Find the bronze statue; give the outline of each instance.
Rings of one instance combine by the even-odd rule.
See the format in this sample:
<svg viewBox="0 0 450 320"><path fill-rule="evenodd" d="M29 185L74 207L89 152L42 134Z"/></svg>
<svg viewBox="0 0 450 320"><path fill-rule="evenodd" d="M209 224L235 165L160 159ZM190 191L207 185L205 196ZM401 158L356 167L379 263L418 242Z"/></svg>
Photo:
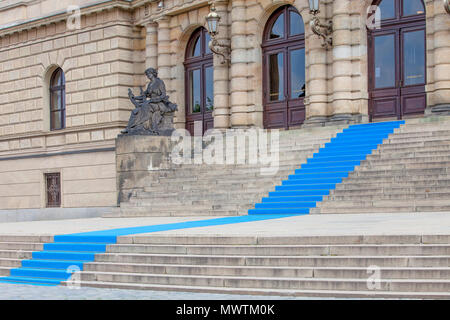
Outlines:
<svg viewBox="0 0 450 320"><path fill-rule="evenodd" d="M140 87L140 96L135 96L130 88L128 92L130 100L136 107L131 114L128 125L121 133L123 134L138 135L169 135L174 131L173 124L173 114L177 109L177 105L170 102L169 98L166 94L166 90L164 82L157 76L157 72L154 68L149 68L144 72L150 81L145 91Z"/></svg>

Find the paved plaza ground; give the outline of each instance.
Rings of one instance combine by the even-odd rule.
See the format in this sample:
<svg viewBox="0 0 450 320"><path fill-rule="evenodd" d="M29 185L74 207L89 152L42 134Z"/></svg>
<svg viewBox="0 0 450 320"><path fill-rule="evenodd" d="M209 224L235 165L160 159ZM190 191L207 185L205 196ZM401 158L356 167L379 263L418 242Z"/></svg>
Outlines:
<svg viewBox="0 0 450 320"><path fill-rule="evenodd" d="M221 294L177 292L138 290L128 290L112 289L90 288L85 287L77 289L71 289L67 287L59 286L50 287L48 286L41 286L10 284L0 283L0 300L262 300L294 300L314 299L316 298L293 297L257 296L245 295L233 295Z"/></svg>
<svg viewBox="0 0 450 320"><path fill-rule="evenodd" d="M429 212L427 213L393 213L371 214L328 214L296 216L279 219L241 223L225 225L167 231L151 233L157 235L203 235L242 236L302 236L325 235L390 235L450 234L450 212ZM0 224L0 235L56 235L141 226L146 226L198 220L213 219L218 217L147 217L145 218L97 218L72 220L40 221L5 223Z"/></svg>

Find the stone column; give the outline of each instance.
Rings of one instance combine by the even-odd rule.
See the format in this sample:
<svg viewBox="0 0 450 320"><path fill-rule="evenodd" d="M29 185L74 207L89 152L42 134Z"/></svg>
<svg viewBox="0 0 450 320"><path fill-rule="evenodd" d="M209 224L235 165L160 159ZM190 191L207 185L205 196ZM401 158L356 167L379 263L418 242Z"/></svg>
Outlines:
<svg viewBox="0 0 450 320"><path fill-rule="evenodd" d="M445 11L442 0L428 0L426 3L426 11L427 19L426 23L427 37L427 83L426 87L427 97L427 106L426 115L441 114L450 115L450 45L449 41L450 37L450 15Z"/></svg>
<svg viewBox="0 0 450 320"><path fill-rule="evenodd" d="M231 21L231 46L232 50L231 57L232 62L231 69L231 79L230 83L231 95L231 126L234 128L243 128L248 126L248 119L247 115L248 111L248 103L247 62L246 19L246 5L244 0L232 0Z"/></svg>
<svg viewBox="0 0 450 320"><path fill-rule="evenodd" d="M170 17L164 16L156 20L158 25L157 30L157 60L158 74L159 78L165 82L168 94L174 88L170 88L171 72L171 54L170 31Z"/></svg>
<svg viewBox="0 0 450 320"><path fill-rule="evenodd" d="M145 62L146 68L152 67L153 68L158 68L158 24L150 20L145 26L146 30L146 53L145 51L146 57Z"/></svg>
<svg viewBox="0 0 450 320"><path fill-rule="evenodd" d="M321 46L322 41L317 35L313 34L310 27L310 23L312 16L307 10L303 16L305 23L305 44L306 58L305 62L306 68L306 97L305 99L306 117L304 124L305 127L324 125L328 120L328 112L327 108L328 104L327 89L327 50ZM323 23L325 20L325 14L326 10L323 5L319 17Z"/></svg>
<svg viewBox="0 0 450 320"><path fill-rule="evenodd" d="M222 64L222 57L214 54L214 127L217 129L226 129L230 127L230 106L229 77L229 63ZM229 34L228 11L228 0L215 1L216 12L222 17L218 27L219 34L218 32L217 39L221 43L230 45Z"/></svg>
<svg viewBox="0 0 450 320"><path fill-rule="evenodd" d="M341 0L339 1L333 1L333 37L332 60L332 91L330 96L332 101L331 108L331 116L330 121L349 122L353 119L354 113L352 99L352 53L351 12L351 0Z"/></svg>

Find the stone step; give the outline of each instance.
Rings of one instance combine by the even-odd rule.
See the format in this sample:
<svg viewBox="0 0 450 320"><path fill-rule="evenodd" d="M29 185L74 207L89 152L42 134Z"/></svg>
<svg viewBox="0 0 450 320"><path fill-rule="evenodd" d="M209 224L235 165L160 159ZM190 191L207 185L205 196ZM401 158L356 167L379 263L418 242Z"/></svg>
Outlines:
<svg viewBox="0 0 450 320"><path fill-rule="evenodd" d="M418 157L399 158L385 159L384 158L378 159L370 159L361 161L360 168L369 167L374 167L390 165L394 166L403 165L429 165L427 164L433 165L437 164L442 165L448 165L450 162L450 154L447 156L440 156Z"/></svg>
<svg viewBox="0 0 450 320"><path fill-rule="evenodd" d="M12 258L13 259L4 258L0 258L0 267L13 268L21 267L21 261L20 259L16 259Z"/></svg>
<svg viewBox="0 0 450 320"><path fill-rule="evenodd" d="M129 245L122 244L118 245L110 245L106 248L108 253L132 253L155 254L175 254L198 255L230 255L241 256L245 255L270 256L300 256L317 255L326 256L358 256L395 255L399 256L406 255L450 255L450 245L291 245L287 246L283 245L272 246L264 245L242 245L238 246L234 245L229 246L211 245L206 246L196 245L157 245L135 244Z"/></svg>
<svg viewBox="0 0 450 320"><path fill-rule="evenodd" d="M158 198L162 199L164 196L168 196L168 192L173 197L177 197L189 195L194 192L196 196L208 196L211 194L211 190L203 189L194 189L196 188L182 191L172 191L169 189L163 189L156 191L147 191L149 189L145 189L146 191L140 193L140 197L151 198ZM274 186L269 189L264 187L258 188L247 188L243 191L241 188L237 189L236 187L227 189L214 190L214 194L226 194L231 195L238 194L242 196L244 193L253 195L256 194L264 194L272 190L276 187Z"/></svg>
<svg viewBox="0 0 450 320"><path fill-rule="evenodd" d="M181 211L173 210L161 211L157 210L153 211L149 210L145 207L131 207L126 209L118 208L119 209L114 208L110 213L106 213L101 216L104 218L114 218L123 217L121 218L130 217L165 217L169 216L174 217L180 217L217 216L235 216L244 215L248 213L244 210L233 210L235 211L229 210L230 211L224 210L185 210Z"/></svg>
<svg viewBox="0 0 450 320"><path fill-rule="evenodd" d="M450 146L424 147L417 147L395 148L385 148L385 145L379 145L377 149L367 156L367 160L378 159L384 159L407 158L422 157L445 156L449 156Z"/></svg>
<svg viewBox="0 0 450 320"><path fill-rule="evenodd" d="M367 170L362 171L358 170L353 172L349 174L349 178L356 176L370 177L383 176L401 176L410 175L441 174L446 175L450 174L450 168L443 167L443 168L419 169L392 170L384 170L372 169L368 168Z"/></svg>
<svg viewBox="0 0 450 320"><path fill-rule="evenodd" d="M84 265L84 271L95 272L149 274L192 275L221 276L271 277L276 278L280 277L323 278L350 278L367 279L368 275L367 268L354 268L336 267L322 268L300 267L253 267L241 266L237 267L229 266L214 266L180 265L124 264L112 263L88 263ZM379 270L385 279L450 279L450 268L393 268L380 268Z"/></svg>
<svg viewBox="0 0 450 320"><path fill-rule="evenodd" d="M32 251L18 250L9 250L1 249L0 252L0 259L6 258L7 259L30 259L32 256Z"/></svg>
<svg viewBox="0 0 450 320"><path fill-rule="evenodd" d="M95 262L106 262L144 264L149 264L216 265L241 266L270 266L321 267L367 267L374 265L381 267L449 267L450 257L446 256L350 256L304 256L300 257L282 256L267 256L263 257L255 256L234 256L192 255L131 254L106 253L104 254L96 254Z"/></svg>
<svg viewBox="0 0 450 320"><path fill-rule="evenodd" d="M450 294L442 292L406 292L384 291L375 290L359 291L321 290L294 290L272 289L238 288L213 287L211 286L203 287L164 285L149 284L121 283L115 282L83 281L79 284L83 287L110 288L115 288L133 290L154 290L165 291L194 292L218 294L231 294L250 295L273 296L286 296L309 297L322 297L345 298L386 298L390 299L395 298L418 299L450 299Z"/></svg>
<svg viewBox="0 0 450 320"><path fill-rule="evenodd" d="M450 211L450 206L419 206L407 205L407 203L402 203L403 207L398 206L392 207L384 207L386 206L378 207L356 207L354 206L346 208L313 208L310 210L310 214L344 214L383 213L397 213L404 212L402 213L421 212L446 212Z"/></svg>
<svg viewBox="0 0 450 320"><path fill-rule="evenodd" d="M38 235L0 235L0 242L16 242L37 243L44 243L53 242L53 236L47 235L40 236Z"/></svg>
<svg viewBox="0 0 450 320"><path fill-rule="evenodd" d="M41 243L37 243L17 242L0 242L0 250L42 250L43 248L43 244Z"/></svg>
<svg viewBox="0 0 450 320"><path fill-rule="evenodd" d="M334 195L356 195L385 194L389 195L398 194L416 194L441 193L445 193L450 194L450 188L443 187L437 186L417 186L409 187L401 186L397 187L386 184L387 185L379 185L376 187L364 186L362 189L349 183L344 185L338 185L337 187L333 192Z"/></svg>
<svg viewBox="0 0 450 320"><path fill-rule="evenodd" d="M249 203L247 204L230 204L228 203L224 204L219 202L208 205L195 205L179 204L181 205L171 203L163 204L152 201L147 201L143 200L135 203L125 203L121 204L121 208L125 210L129 208L133 208L137 207L148 212L152 213L156 212L163 213L168 212L172 213L178 211L182 212L185 211L192 212L213 211L217 210L224 211L245 211L254 207L254 204Z"/></svg>
<svg viewBox="0 0 450 320"><path fill-rule="evenodd" d="M341 190L364 189L370 189L382 187L395 188L401 188L399 187L408 188L416 187L424 188L435 187L450 188L450 179L438 179L434 180L418 179L407 179L400 181L393 179L387 179L375 181L369 180L361 180L355 181L351 180L344 180L342 184L337 184L335 190Z"/></svg>
<svg viewBox="0 0 450 320"><path fill-rule="evenodd" d="M401 194L387 195L383 194L369 195L364 195L364 199L373 201L382 200L404 200L427 199L444 199L446 200L450 198L450 193L434 193L420 194L416 193L414 194ZM335 195L333 192L332 195L324 198L324 202L333 201L354 201L361 200L361 195Z"/></svg>
<svg viewBox="0 0 450 320"><path fill-rule="evenodd" d="M270 288L285 289L308 290L330 290L338 288L341 291L363 291L368 289L367 279L356 279L352 278L342 279L308 278L284 278L250 277L212 276L163 275L151 274L115 273L99 272L83 272L81 274L81 281L89 281L129 283L171 285L194 286L205 286L236 288ZM450 280L436 279L381 279L378 283L382 291L427 292L442 292L446 293L450 292Z"/></svg>
<svg viewBox="0 0 450 320"><path fill-rule="evenodd" d="M402 201L397 199L393 200L372 200L374 201L362 200L358 201L354 200L345 201L343 200L339 201L335 201L323 202L317 204L317 207L324 208L349 208L353 207L364 208L370 207L387 208L391 208L411 206L416 207L450 207L450 197L444 200L428 199L419 199Z"/></svg>
<svg viewBox="0 0 450 320"><path fill-rule="evenodd" d="M133 198L129 201L137 201L142 200L155 201L155 199L159 199L165 202L178 201L181 203L188 201L201 201L205 199L206 196L208 200L215 201L229 201L234 200L238 201L242 200L245 201L244 203L255 201L261 198L261 195L267 193L242 193L238 194L234 193L218 193L210 194L197 192L195 193L191 192L179 193L181 192L171 193L169 189L167 194L156 195L150 192L143 192L139 193Z"/></svg>
<svg viewBox="0 0 450 320"><path fill-rule="evenodd" d="M411 182L419 185L423 184L428 185L439 185L440 181L446 181L450 179L450 175L442 174L420 174L412 176L408 175L398 176L387 176L371 177L370 180L365 177L360 176L356 176L349 178L344 178L342 183L336 186L340 188L341 186L353 184L362 184L369 183L378 184L403 183Z"/></svg>
<svg viewBox="0 0 450 320"><path fill-rule="evenodd" d="M316 236L238 236L204 235L200 236L190 235L183 236L175 235L137 235L133 236L121 236L117 238L117 244L124 244L181 245L284 245L339 245L372 244L385 244L389 245L398 244L404 244L408 245L417 244L446 244L450 243L450 235L338 235Z"/></svg>
<svg viewBox="0 0 450 320"><path fill-rule="evenodd" d="M411 142L404 142L386 143L380 146L381 151L382 150L398 150L408 148L413 148L434 147L446 147L450 145L450 141L442 140L437 140L435 141L431 141L425 142L421 141Z"/></svg>
<svg viewBox="0 0 450 320"><path fill-rule="evenodd" d="M1 277L10 276L10 268L0 266L0 275Z"/></svg>
<svg viewBox="0 0 450 320"><path fill-rule="evenodd" d="M443 141L450 143L450 135L442 135L434 136L436 135L428 136L422 136L420 135L413 137L404 136L395 134L391 134L388 139L385 140L385 143L390 144L406 143L419 142L427 144L428 142Z"/></svg>
<svg viewBox="0 0 450 320"><path fill-rule="evenodd" d="M183 182L175 178L170 180L173 182L164 181L160 183L155 182L145 187L145 190L151 190L159 187L163 185L169 185L172 190L183 190L183 186L184 187L191 184L197 186L209 186L214 185L218 187L223 187L238 186L240 185L257 187L259 183L260 184L273 184L277 181L281 181L283 179L280 177L243 177L239 179L234 177L235 176L230 176L229 179L224 179L224 177L210 178L203 177L205 178L198 177L198 181L193 178L192 180L186 178ZM292 171L288 173L285 175L287 176L294 173L294 171ZM180 183L180 185L173 185L176 183ZM243 179L247 179L244 182Z"/></svg>

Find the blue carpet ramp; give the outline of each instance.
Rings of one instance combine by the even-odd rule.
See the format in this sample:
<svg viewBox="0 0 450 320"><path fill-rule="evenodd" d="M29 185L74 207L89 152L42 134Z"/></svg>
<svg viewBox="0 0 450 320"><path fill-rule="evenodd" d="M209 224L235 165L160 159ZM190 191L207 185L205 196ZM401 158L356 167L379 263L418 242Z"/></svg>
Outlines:
<svg viewBox="0 0 450 320"><path fill-rule="evenodd" d="M351 125L340 133L310 158L298 169L278 186L276 186L275 191L269 193L268 197L263 198L261 202L256 204L254 209L249 210L249 215L280 214L309 214L311 208L315 208L318 202L322 201L324 196L328 196L333 189L347 177L370 154L391 134L404 123L404 120L356 125Z"/></svg>
<svg viewBox="0 0 450 320"><path fill-rule="evenodd" d="M292 215L280 215L248 216L243 216L219 218L157 225L114 229L55 236L53 243L45 243L42 251L32 252L32 259L23 260L21 268L15 268L10 270L10 276L0 278L0 282L47 286L52 286L59 285L63 282L69 280L72 274L71 270L77 270L82 271L84 264L95 261L95 255L105 253L108 245L117 243L117 237L129 235L193 228L225 225L266 220L279 219L291 216Z"/></svg>

